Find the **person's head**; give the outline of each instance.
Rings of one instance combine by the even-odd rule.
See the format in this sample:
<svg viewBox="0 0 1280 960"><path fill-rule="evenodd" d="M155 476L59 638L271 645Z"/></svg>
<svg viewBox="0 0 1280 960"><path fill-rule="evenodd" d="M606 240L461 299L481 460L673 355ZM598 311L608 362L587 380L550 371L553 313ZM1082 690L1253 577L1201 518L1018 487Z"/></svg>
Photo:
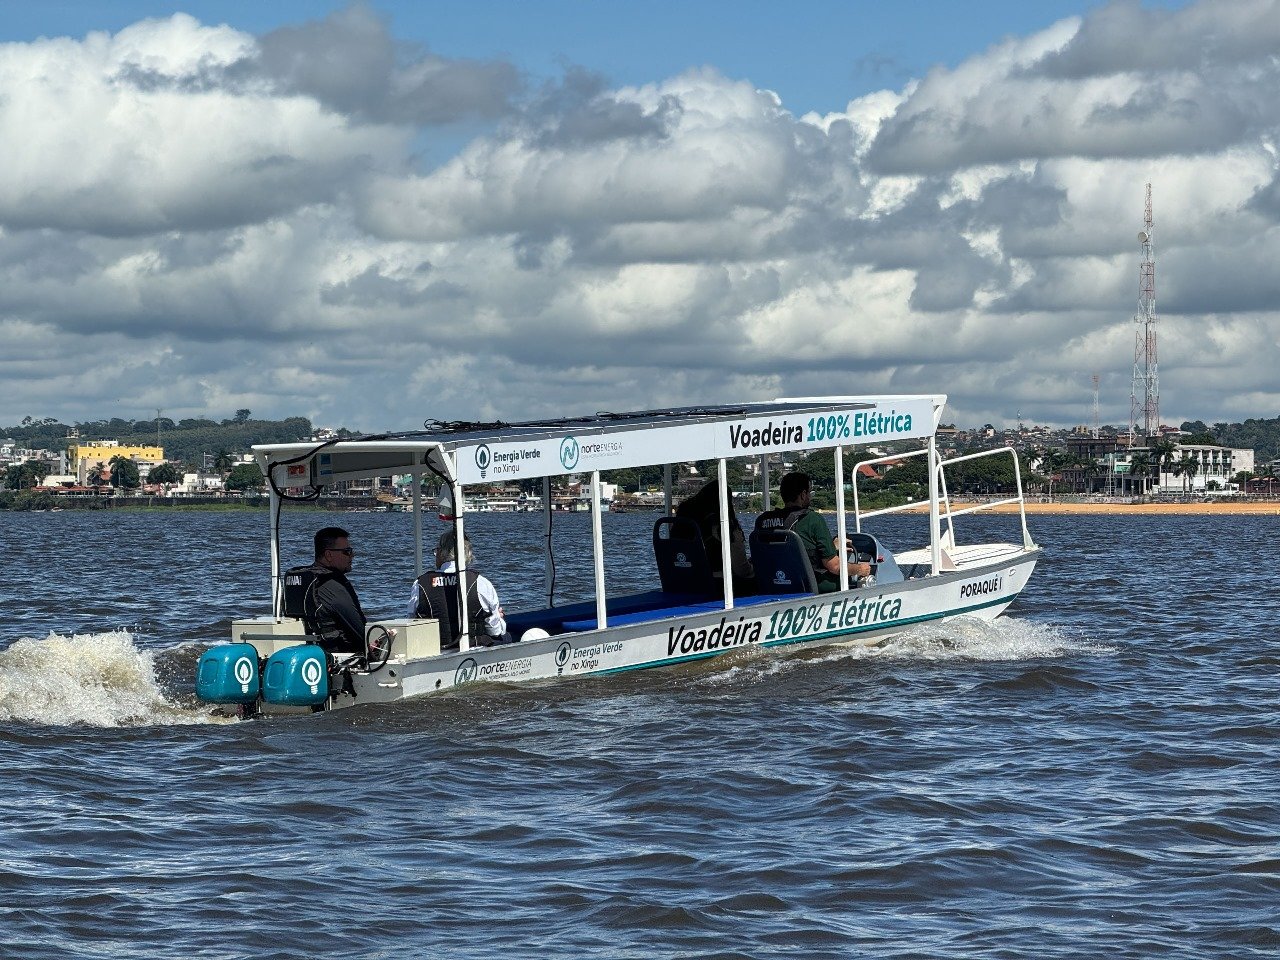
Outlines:
<svg viewBox="0 0 1280 960"><path fill-rule="evenodd" d="M697 492L680 503L676 510L676 516L691 518L703 525L719 525L720 513L719 485L717 479L710 479ZM728 514L731 528L741 529L733 505L732 497L728 497Z"/></svg>
<svg viewBox="0 0 1280 960"><path fill-rule="evenodd" d="M783 476L780 482L779 492L784 504L807 507L811 494L811 487L810 478L804 472L792 472Z"/></svg>
<svg viewBox="0 0 1280 960"><path fill-rule="evenodd" d="M436 549L436 562L438 566L449 561L456 561L457 557L456 544L456 530L451 526L440 536ZM471 540L464 535L464 542L466 565L469 569L473 564L473 552Z"/></svg>
<svg viewBox="0 0 1280 960"><path fill-rule="evenodd" d="M314 536L314 545L315 563L343 572L351 569L354 550L349 543L349 534L346 530L336 527L328 527L318 530Z"/></svg>

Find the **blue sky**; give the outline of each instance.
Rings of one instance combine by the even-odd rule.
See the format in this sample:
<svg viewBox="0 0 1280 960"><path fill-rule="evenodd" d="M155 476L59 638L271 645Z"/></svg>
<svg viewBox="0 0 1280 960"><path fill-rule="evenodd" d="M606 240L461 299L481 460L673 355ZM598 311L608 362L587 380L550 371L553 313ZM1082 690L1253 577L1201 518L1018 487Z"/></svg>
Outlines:
<svg viewBox="0 0 1280 960"><path fill-rule="evenodd" d="M827 393L948 393L951 419L964 424L1034 422L1069 426L1089 420L1096 373L1104 422L1128 426L1143 191L1154 184L1162 420L1237 420L1280 413L1280 278L1280 0L1080 3L566 3L48 3L0 7L0 134L7 147L0 175L0 426L26 417L229 416L238 408L372 430L409 427L425 418L504 418Z"/></svg>
<svg viewBox="0 0 1280 960"><path fill-rule="evenodd" d="M533 76L555 77L565 61L605 74L615 84L638 85L708 64L730 77L746 77L778 93L794 112L840 110L854 96L885 86L897 86L937 65L952 66L1006 36L1025 34L1101 5L1067 0L945 2L833 0L785 5L757 0L648 0L632 3L574 0L491 0L477 3L375 2L368 6L388 17L397 38L423 44L445 57L508 57ZM0 39L28 41L43 35L80 37L92 30L116 31L139 20L186 12L211 25L223 22L255 34L318 17L347 5L333 0L210 0L206 2L156 2L152 0L44 0L38 4L5 0Z"/></svg>

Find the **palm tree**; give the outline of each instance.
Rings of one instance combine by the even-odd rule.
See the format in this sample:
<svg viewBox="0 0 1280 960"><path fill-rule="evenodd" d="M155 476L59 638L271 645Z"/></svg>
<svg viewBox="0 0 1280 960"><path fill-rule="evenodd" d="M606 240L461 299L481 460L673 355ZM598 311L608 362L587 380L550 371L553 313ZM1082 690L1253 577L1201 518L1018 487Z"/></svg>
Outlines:
<svg viewBox="0 0 1280 960"><path fill-rule="evenodd" d="M1154 474L1156 486L1160 486L1160 477L1162 473L1170 472L1174 461L1176 446L1172 441L1161 439L1150 443L1151 459L1151 467Z"/></svg>
<svg viewBox="0 0 1280 960"><path fill-rule="evenodd" d="M1130 477L1138 477L1139 489L1139 496L1144 496L1146 492L1146 485L1150 478L1151 456L1145 452L1140 452L1132 455L1130 462Z"/></svg>
<svg viewBox="0 0 1280 960"><path fill-rule="evenodd" d="M1102 469L1097 460L1093 458L1085 457L1080 462L1080 467L1085 479L1086 492L1090 494L1094 493L1093 486L1093 482L1097 477Z"/></svg>
<svg viewBox="0 0 1280 960"><path fill-rule="evenodd" d="M1184 454L1183 459L1179 464L1183 467L1184 475L1192 487L1194 486L1194 478L1198 474L1200 466L1200 461L1198 457L1190 454Z"/></svg>
<svg viewBox="0 0 1280 960"><path fill-rule="evenodd" d="M226 472L230 471L233 465L233 461L230 453L226 449L222 449L215 455L213 463L215 469L219 471Z"/></svg>
<svg viewBox="0 0 1280 960"><path fill-rule="evenodd" d="M1064 451L1054 448L1046 448L1040 452L1040 464L1048 479L1048 497L1052 501L1054 476L1067 462L1067 456Z"/></svg>

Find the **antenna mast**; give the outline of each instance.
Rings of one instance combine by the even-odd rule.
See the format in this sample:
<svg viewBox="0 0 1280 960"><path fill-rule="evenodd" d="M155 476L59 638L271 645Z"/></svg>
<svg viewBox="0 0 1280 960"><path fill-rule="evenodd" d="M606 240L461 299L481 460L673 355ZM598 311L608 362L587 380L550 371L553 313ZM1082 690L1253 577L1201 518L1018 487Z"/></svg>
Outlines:
<svg viewBox="0 0 1280 960"><path fill-rule="evenodd" d="M1146 190L1144 228L1138 235L1141 246L1139 313L1134 319L1139 326L1135 336L1135 352L1130 422L1130 447L1135 443L1135 434L1140 422L1144 437L1150 438L1158 432L1160 424L1155 303L1155 260L1153 248L1153 222L1151 184L1147 183ZM1140 388L1142 397L1139 402Z"/></svg>
<svg viewBox="0 0 1280 960"><path fill-rule="evenodd" d="M1097 439L1100 434L1099 383L1100 385L1100 375L1096 372L1092 374L1092 385L1093 389L1092 402L1092 438Z"/></svg>

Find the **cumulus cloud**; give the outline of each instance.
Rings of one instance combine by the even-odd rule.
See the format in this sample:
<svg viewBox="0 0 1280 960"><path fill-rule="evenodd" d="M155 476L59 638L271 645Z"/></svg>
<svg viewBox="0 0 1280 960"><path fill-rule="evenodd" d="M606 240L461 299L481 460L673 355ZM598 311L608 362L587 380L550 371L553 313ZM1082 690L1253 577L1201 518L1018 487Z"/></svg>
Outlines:
<svg viewBox="0 0 1280 960"><path fill-rule="evenodd" d="M0 370L7 387L0 424L31 416L226 415L238 408L370 429L410 427L426 417L507 418L834 392L947 392L960 423L1087 420L1093 372L1101 374L1104 419L1127 423L1144 183L1154 183L1162 400L1166 421L1275 415L1280 292L1271 268L1280 253L1280 83L1275 2L1199 2L1173 12L1120 2L998 43L958 64L852 100L844 111L805 116L751 80L704 68L627 87L573 66L553 81L528 87L510 62L449 59L396 39L388 23L361 5L259 37L178 15L103 34L0 45L0 128L11 151L0 175ZM429 165L418 155L424 140L462 120L475 135ZM1120 40L1134 30L1160 39L1143 45Z"/></svg>
<svg viewBox="0 0 1280 960"><path fill-rule="evenodd" d="M443 124L475 116L490 118L507 114L521 83L514 65L501 61L450 60L393 40L385 21L363 5L338 11L320 21L279 28L261 38L258 55L251 69L272 80L277 91L309 97L342 115L377 123Z"/></svg>
<svg viewBox="0 0 1280 960"><path fill-rule="evenodd" d="M0 222L10 229L48 229L125 237L171 230L198 231L265 221L313 203L330 202L381 155L402 151L408 132L392 128L353 124L311 99L284 96L225 82L226 69L254 55L255 40L226 27L208 27L181 13L167 20L144 21L114 35L92 34L80 42L63 39L0 46L0 134L9 148L0 175Z"/></svg>

